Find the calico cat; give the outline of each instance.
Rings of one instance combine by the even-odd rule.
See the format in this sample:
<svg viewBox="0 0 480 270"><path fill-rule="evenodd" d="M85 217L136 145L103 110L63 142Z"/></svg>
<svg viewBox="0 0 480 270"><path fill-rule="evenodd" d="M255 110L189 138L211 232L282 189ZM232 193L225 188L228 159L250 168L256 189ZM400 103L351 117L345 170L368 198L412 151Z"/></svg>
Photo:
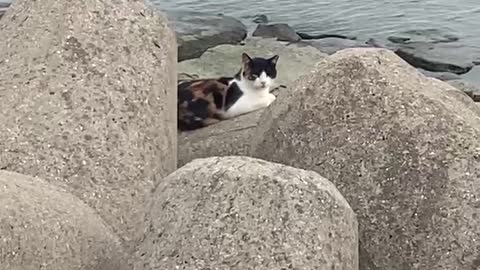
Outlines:
<svg viewBox="0 0 480 270"><path fill-rule="evenodd" d="M279 56L276 55L270 58L251 58L248 54L242 53L242 65L238 73L232 77L225 77L184 81L178 83L178 128L181 130L193 130L217 123L222 120L231 118L257 110L268 106L275 100L275 96L269 92L277 76L276 66Z"/></svg>

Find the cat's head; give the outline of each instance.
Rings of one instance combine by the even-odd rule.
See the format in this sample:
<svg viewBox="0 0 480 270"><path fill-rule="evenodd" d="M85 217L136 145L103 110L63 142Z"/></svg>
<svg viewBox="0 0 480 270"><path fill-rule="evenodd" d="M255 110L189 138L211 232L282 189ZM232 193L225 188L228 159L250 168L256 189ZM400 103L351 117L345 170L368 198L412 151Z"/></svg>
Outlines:
<svg viewBox="0 0 480 270"><path fill-rule="evenodd" d="M261 90L262 89L271 88L277 76L277 72L276 65L279 57L280 56L276 55L270 58L251 58L248 54L244 53L242 55L242 79L247 81L253 88Z"/></svg>

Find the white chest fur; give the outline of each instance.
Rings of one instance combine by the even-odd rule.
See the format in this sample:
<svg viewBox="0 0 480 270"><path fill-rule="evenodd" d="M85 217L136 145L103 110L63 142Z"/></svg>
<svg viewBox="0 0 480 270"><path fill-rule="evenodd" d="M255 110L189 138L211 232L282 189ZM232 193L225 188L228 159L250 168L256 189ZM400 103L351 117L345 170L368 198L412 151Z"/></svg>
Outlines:
<svg viewBox="0 0 480 270"><path fill-rule="evenodd" d="M230 83L236 82L243 93L243 94L227 111L223 111L219 114L221 114L222 118L227 119L251 112L260 109L264 108L268 106L274 101L276 97L270 93L270 87L261 88L261 89L256 88L248 82L238 80L234 80Z"/></svg>

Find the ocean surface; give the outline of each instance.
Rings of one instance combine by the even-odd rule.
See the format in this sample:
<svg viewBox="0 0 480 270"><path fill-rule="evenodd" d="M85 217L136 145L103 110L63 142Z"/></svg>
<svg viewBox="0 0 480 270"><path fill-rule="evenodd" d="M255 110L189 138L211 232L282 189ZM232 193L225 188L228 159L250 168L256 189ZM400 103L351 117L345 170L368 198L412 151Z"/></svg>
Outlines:
<svg viewBox="0 0 480 270"><path fill-rule="evenodd" d="M236 0L149 0L155 5L166 11L173 10L187 10L218 13L235 17L248 23L254 15L263 14L267 16L270 22L276 22L287 23L299 31L315 34L331 33L355 36L360 40L375 38L381 40L393 35L401 35L407 31L428 35L446 34L458 36L460 44L470 47L480 48L480 0L385 0L381 1L373 0Z"/></svg>

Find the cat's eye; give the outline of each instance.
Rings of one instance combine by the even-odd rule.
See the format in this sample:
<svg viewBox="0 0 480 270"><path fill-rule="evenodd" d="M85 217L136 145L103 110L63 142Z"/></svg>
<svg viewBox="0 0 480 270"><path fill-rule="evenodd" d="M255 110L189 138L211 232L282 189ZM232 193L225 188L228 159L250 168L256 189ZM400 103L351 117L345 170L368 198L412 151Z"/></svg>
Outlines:
<svg viewBox="0 0 480 270"><path fill-rule="evenodd" d="M256 80L254 79L258 78L258 76L253 74L249 76L249 80Z"/></svg>

